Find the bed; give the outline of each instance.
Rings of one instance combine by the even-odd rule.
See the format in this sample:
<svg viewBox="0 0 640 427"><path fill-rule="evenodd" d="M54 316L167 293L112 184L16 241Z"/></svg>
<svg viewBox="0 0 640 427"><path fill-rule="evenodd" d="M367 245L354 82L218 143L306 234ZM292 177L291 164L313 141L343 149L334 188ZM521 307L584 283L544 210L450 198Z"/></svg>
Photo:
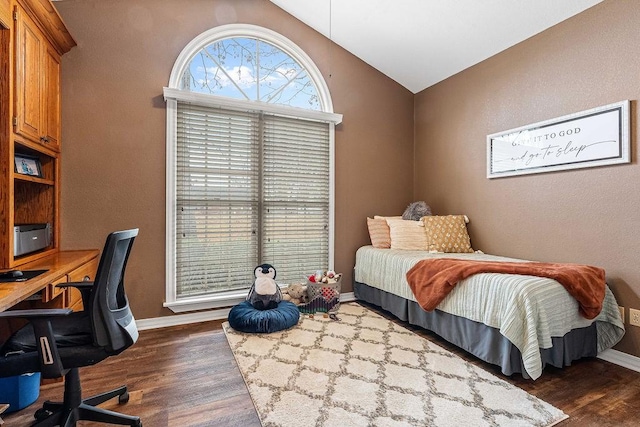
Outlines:
<svg viewBox="0 0 640 427"><path fill-rule="evenodd" d="M482 360L499 366L505 375L519 373L526 378L538 379L545 365L561 368L580 358L592 357L618 343L624 334L624 327L616 301L610 289L606 287L602 311L594 319L588 320L579 314L577 301L555 280L531 276L495 273L476 274L461 281L434 311L425 311L417 302L406 280L406 273L422 259L451 258L485 261L522 262L520 260L479 253L432 253L428 251L385 249L364 246L357 250L354 277L354 293L357 299L379 306L402 320L432 331Z"/></svg>

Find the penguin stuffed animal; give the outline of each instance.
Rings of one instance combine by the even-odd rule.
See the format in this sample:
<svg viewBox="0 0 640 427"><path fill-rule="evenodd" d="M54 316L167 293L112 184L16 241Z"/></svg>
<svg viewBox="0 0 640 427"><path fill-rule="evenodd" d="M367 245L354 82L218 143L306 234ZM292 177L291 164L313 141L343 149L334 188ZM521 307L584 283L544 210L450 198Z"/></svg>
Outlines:
<svg viewBox="0 0 640 427"><path fill-rule="evenodd" d="M275 268L269 264L263 264L258 266L254 270L255 279L253 284L250 289L246 300L249 301L254 308L260 310L266 310L276 308L278 307L278 303L282 300L282 294L280 289L275 280L276 274Z"/></svg>

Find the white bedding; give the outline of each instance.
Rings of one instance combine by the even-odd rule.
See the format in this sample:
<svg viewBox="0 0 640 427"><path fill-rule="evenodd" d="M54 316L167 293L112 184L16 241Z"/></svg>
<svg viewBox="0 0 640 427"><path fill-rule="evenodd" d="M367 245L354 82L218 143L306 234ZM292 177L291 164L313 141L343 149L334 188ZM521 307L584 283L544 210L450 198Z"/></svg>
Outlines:
<svg viewBox="0 0 640 427"><path fill-rule="evenodd" d="M593 321L597 321L598 347L599 352L609 348L618 343L624 334L624 325L620 316L617 302L607 286L602 312L595 319L589 320L579 315L577 302L559 283L552 279L531 276L491 273L483 273L474 275L459 282L452 292L441 302L437 309L455 315L479 322L497 329L519 349L522 354L524 368L534 380L542 374L542 364L539 348L550 348L552 344L551 338L563 336L572 329L589 326ZM430 253L426 251L413 251L386 249L376 249L371 246L359 248L356 254L355 280L412 301L416 300L406 280L406 272L420 260L432 258L452 258L489 261L522 262L521 260L477 253Z"/></svg>

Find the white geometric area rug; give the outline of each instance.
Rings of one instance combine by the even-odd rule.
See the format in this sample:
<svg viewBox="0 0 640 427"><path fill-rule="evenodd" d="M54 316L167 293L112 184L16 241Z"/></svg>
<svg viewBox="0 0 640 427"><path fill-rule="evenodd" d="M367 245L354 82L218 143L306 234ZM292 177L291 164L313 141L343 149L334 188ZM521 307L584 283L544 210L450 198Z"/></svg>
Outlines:
<svg viewBox="0 0 640 427"><path fill-rule="evenodd" d="M403 426L551 426L567 418L563 412L526 392L465 361L456 355L356 303L341 304L337 322L319 315L312 318L301 316L300 322L292 329L270 334L248 334L233 330L226 322L223 326L225 333L262 423L266 427L321 426L325 427L362 426L398 427Z"/></svg>

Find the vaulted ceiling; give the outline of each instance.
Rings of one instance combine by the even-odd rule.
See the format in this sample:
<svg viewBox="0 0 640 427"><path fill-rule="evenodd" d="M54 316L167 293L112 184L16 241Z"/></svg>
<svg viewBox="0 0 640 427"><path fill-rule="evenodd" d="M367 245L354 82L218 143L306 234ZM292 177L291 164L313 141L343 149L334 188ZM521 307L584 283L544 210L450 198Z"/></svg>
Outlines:
<svg viewBox="0 0 640 427"><path fill-rule="evenodd" d="M418 92L508 48L601 2L601 0L381 0L269 0L402 85L414 93Z"/></svg>

